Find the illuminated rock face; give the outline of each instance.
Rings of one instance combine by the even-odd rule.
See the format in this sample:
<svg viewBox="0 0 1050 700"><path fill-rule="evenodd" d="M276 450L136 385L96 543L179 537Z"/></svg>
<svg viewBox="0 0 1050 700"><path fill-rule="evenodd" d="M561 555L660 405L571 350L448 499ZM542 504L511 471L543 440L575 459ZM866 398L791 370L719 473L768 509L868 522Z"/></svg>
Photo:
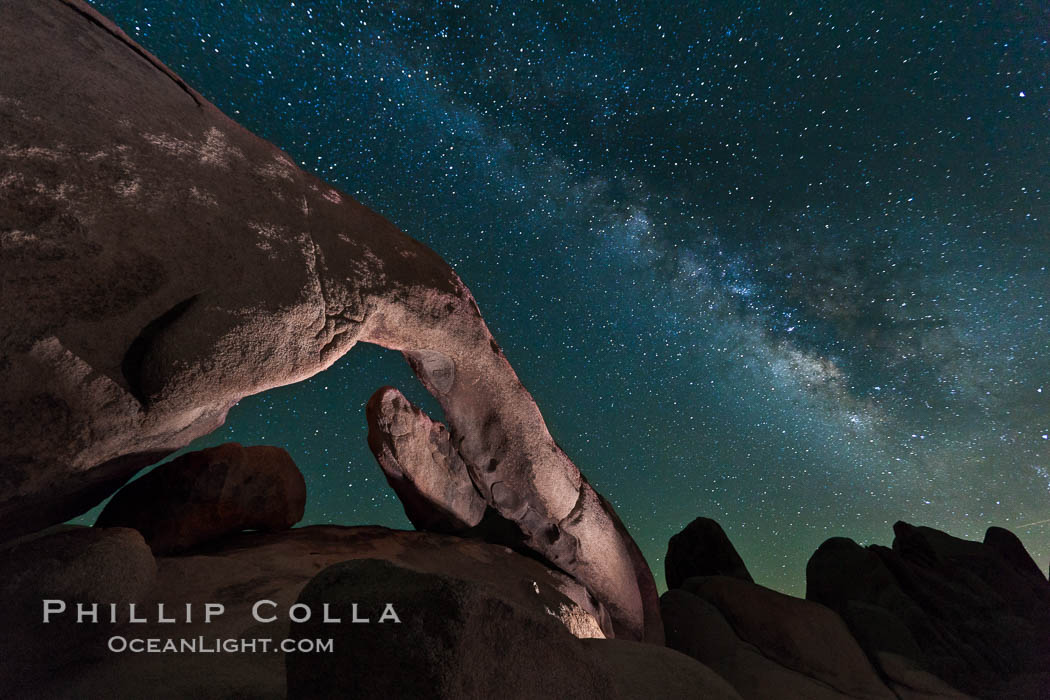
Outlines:
<svg viewBox="0 0 1050 700"><path fill-rule="evenodd" d="M0 284L4 298L0 318L0 539L35 530L79 513L100 501L141 468L222 424L229 409L242 397L306 378L325 369L360 340L401 351L443 409L452 444L484 503L520 526L529 546L582 582L607 607L619 636L659 641L662 637L655 587L642 555L615 515L551 438L539 410L491 336L468 289L440 257L377 214L298 168L286 154L238 126L88 5L77 0L0 4L0 24L9 29L0 45Z"/></svg>
<svg viewBox="0 0 1050 700"><path fill-rule="evenodd" d="M465 464L451 443L450 434L442 424L433 421L394 388L386 387L377 391L369 401L366 410L369 427L368 442L388 481L402 503L408 518L418 529L435 532L458 533L480 524L487 505L474 486Z"/></svg>

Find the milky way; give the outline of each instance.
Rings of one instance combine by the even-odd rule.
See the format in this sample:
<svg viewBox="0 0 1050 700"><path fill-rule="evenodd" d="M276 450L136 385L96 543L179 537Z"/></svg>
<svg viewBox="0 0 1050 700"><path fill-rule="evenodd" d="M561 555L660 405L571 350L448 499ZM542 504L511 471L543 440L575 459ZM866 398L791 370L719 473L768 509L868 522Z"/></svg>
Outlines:
<svg viewBox="0 0 1050 700"><path fill-rule="evenodd" d="M807 556L830 535L888 544L898 518L978 539L990 524L1014 528L1044 566L1050 553L1050 515L1050 163L1050 11L1039 3L939 3L721 4L706 9L693 4L402 2L268 3L99 0L96 5L228 114L441 253L471 287L493 332L544 412L554 436L624 518L658 572L668 537L700 514L721 521L759 582L799 594ZM391 382L441 417L398 356L360 346L330 370L304 383L241 401L224 428L193 446L235 441L286 445L306 475L310 496L306 522L408 524L366 447L363 404L374 389Z"/></svg>

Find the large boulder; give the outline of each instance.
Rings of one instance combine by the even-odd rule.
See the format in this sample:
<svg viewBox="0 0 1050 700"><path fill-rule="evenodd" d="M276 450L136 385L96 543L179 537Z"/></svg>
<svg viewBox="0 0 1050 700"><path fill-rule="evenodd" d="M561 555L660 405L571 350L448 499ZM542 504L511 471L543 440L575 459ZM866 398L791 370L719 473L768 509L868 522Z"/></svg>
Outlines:
<svg viewBox="0 0 1050 700"><path fill-rule="evenodd" d="M244 396L307 378L327 368L360 340L400 351L441 406L457 451L487 505L518 525L528 546L575 577L603 601L622 637L662 639L655 585L644 559L607 502L597 495L550 435L540 411L492 337L469 290L439 256L351 198L299 169L291 158L230 120L153 56L82 0L0 3L4 40L0 45L0 221L5 263L0 270L2 288L18 290L18 301L0 309L0 540L62 521L95 505L141 468L222 424L228 409Z"/></svg>
<svg viewBox="0 0 1050 700"><path fill-rule="evenodd" d="M428 698L454 700L569 698L647 699L653 697L737 700L739 696L723 679L686 656L655 646L620 640L592 640L588 645L567 632L549 613L535 606L522 606L485 583L455 575L420 572L377 559L363 559L332 565L310 581L297 601L315 612L326 608L331 618L368 620L359 624L334 625L315 615L291 628L292 638L308 643L330 637L333 647L331 654L286 654L289 700L323 698Z"/></svg>
<svg viewBox="0 0 1050 700"><path fill-rule="evenodd" d="M712 519L700 517L694 520L684 529L669 540L665 563L665 578L669 589L680 588L686 579L699 576L728 576L754 582L742 559L720 525Z"/></svg>
<svg viewBox="0 0 1050 700"><path fill-rule="evenodd" d="M139 531L156 555L185 550L222 535L250 529L275 531L290 528L303 517L306 498L305 480L289 454L282 448L270 446L244 447L237 443L227 444L185 454L155 469L121 489L109 502L97 519L96 527L129 527Z"/></svg>
<svg viewBox="0 0 1050 700"><path fill-rule="evenodd" d="M984 543L959 539L934 529L897 522L892 549L875 545L864 547L842 537L827 541L812 556L807 568L807 597L839 611L869 656L888 677L894 674L884 666L885 658L903 659L912 667L929 673L968 694L991 698L1014 696L1046 682L1046 659L1050 657L1050 585L1013 534L996 527L989 532Z"/></svg>
<svg viewBox="0 0 1050 700"><path fill-rule="evenodd" d="M887 684L901 700L973 700L973 696L961 692L919 666L910 658L890 652L880 652L876 655L875 662ZM1018 700L1024 697L1039 697L1035 694L1027 696L1019 696Z"/></svg>
<svg viewBox="0 0 1050 700"><path fill-rule="evenodd" d="M1045 590L1048 584L1048 580L1026 549L1018 537L1012 532L1004 528L992 526L987 529L983 541L986 546L998 553L1000 557L1012 567L1017 574L1028 579L1036 590Z"/></svg>
<svg viewBox="0 0 1050 700"><path fill-rule="evenodd" d="M622 700L649 700L654 697L671 700L740 700L740 695L727 681L708 667L681 653L665 647L617 639L582 639L582 643L587 647L605 675L611 682L613 692L610 697Z"/></svg>
<svg viewBox="0 0 1050 700"><path fill-rule="evenodd" d="M611 680L588 662L585 648L542 610L516 605L490 586L456 576L417 572L382 560L366 559L334 564L313 578L296 601L316 611L328 604L330 615L344 620L369 619L369 624L326 624L317 614L305 623L292 625L291 636L298 640L333 639L333 652L322 654L286 654L289 700L324 698L432 698L436 700L481 700L485 698L611 697Z"/></svg>
<svg viewBox="0 0 1050 700"><path fill-rule="evenodd" d="M287 694L283 653L272 646L290 635L290 610L309 581L325 568L343 561L363 559L381 560L409 572L462 579L489 590L505 604L551 624L567 637L601 637L609 620L580 585L567 576L499 545L428 533L399 531L376 527L309 526L276 533L248 532L228 536L185 554L156 557L156 580L137 608L146 623L120 624L105 633L122 639L202 640L213 646L216 639L255 641L255 653L110 653L107 638L92 637L82 647L92 658L65 665L18 687L18 693L0 683L0 696L36 698L132 697L224 699L234 697L282 700ZM404 620L423 613L412 609L407 591L389 590L390 600ZM59 642L47 627L21 641L45 646ZM222 605L224 611L209 622L204 619L204 602ZM158 622L157 606L162 604L175 623ZM346 621L346 634L357 635L364 626ZM134 531L124 531L138 539L140 550L152 560L149 550ZM332 655L318 652L318 661L331 665ZM184 616L186 603L194 605L190 621ZM258 612L262 622L253 615L253 605L265 600ZM110 530L86 529L97 538ZM270 640L267 653L261 653L263 640ZM33 612L39 612L40 601L34 601ZM532 643L542 647L542 637ZM322 638L335 636L327 630Z"/></svg>
<svg viewBox="0 0 1050 700"><path fill-rule="evenodd" d="M700 661L724 678L747 700L843 700L846 696L817 679L768 658L761 649L739 637L725 618L714 605L682 589L666 591L661 598L667 641L669 647Z"/></svg>
<svg viewBox="0 0 1050 700"><path fill-rule="evenodd" d="M681 588L669 591L661 598L668 645L704 663L725 678L746 698L863 698L892 700L896 697L882 681L870 662L837 614L824 606L789 596L737 578L713 576L688 579Z"/></svg>
<svg viewBox="0 0 1050 700"><path fill-rule="evenodd" d="M32 687L41 679L62 666L98 657L105 653L105 637L121 622L127 622L131 604L141 603L153 587L157 569L154 557L138 531L124 528L97 529L80 527L68 527L26 538L0 550L0 657L0 697L33 696Z"/></svg>

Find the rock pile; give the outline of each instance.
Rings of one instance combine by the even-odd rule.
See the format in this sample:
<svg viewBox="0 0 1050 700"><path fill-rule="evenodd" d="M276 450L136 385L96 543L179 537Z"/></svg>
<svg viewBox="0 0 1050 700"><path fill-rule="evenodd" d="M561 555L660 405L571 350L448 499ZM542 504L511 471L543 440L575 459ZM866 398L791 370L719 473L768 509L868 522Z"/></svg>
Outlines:
<svg viewBox="0 0 1050 700"><path fill-rule="evenodd" d="M807 564L807 600L787 596L754 584L724 532L712 520L698 519L671 540L666 561L669 590L661 600L668 645L706 664L732 683L744 698L1017 698L1039 698L1050 692L1050 636L1050 585L1014 534L1001 528L990 528L983 543L962 540L930 528L896 523L893 547L862 546L846 538L829 538Z"/></svg>
<svg viewBox="0 0 1050 700"><path fill-rule="evenodd" d="M1014 534L1002 528L989 528L983 543L958 539L935 529L896 522L892 548L875 545L862 547L850 539L834 538L822 544L807 565L807 597L837 611L873 661L887 673L901 664L930 671L961 690L982 697L1041 697L1050 691L1050 584Z"/></svg>

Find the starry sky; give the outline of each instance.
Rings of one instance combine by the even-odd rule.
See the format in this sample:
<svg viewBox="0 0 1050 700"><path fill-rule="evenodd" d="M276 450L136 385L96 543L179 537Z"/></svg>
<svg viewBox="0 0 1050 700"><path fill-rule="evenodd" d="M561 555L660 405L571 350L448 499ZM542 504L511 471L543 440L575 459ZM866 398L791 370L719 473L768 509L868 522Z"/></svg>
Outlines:
<svg viewBox="0 0 1050 700"><path fill-rule="evenodd" d="M759 583L803 594L805 561L831 535L889 544L898 518L978 540L992 523L1016 531L1045 570L1049 555L1050 504L1050 9L1041 2L572 2L218 2L94 0L95 5L232 117L441 253L471 288L491 329L543 412L556 439L624 518L661 581L666 540L697 515L721 522ZM361 344L328 371L306 382L242 400L223 428L192 446L237 442L286 446L306 475L309 497L305 522L410 526L365 444L364 405L374 388L393 383L438 419L441 414L396 354Z"/></svg>

